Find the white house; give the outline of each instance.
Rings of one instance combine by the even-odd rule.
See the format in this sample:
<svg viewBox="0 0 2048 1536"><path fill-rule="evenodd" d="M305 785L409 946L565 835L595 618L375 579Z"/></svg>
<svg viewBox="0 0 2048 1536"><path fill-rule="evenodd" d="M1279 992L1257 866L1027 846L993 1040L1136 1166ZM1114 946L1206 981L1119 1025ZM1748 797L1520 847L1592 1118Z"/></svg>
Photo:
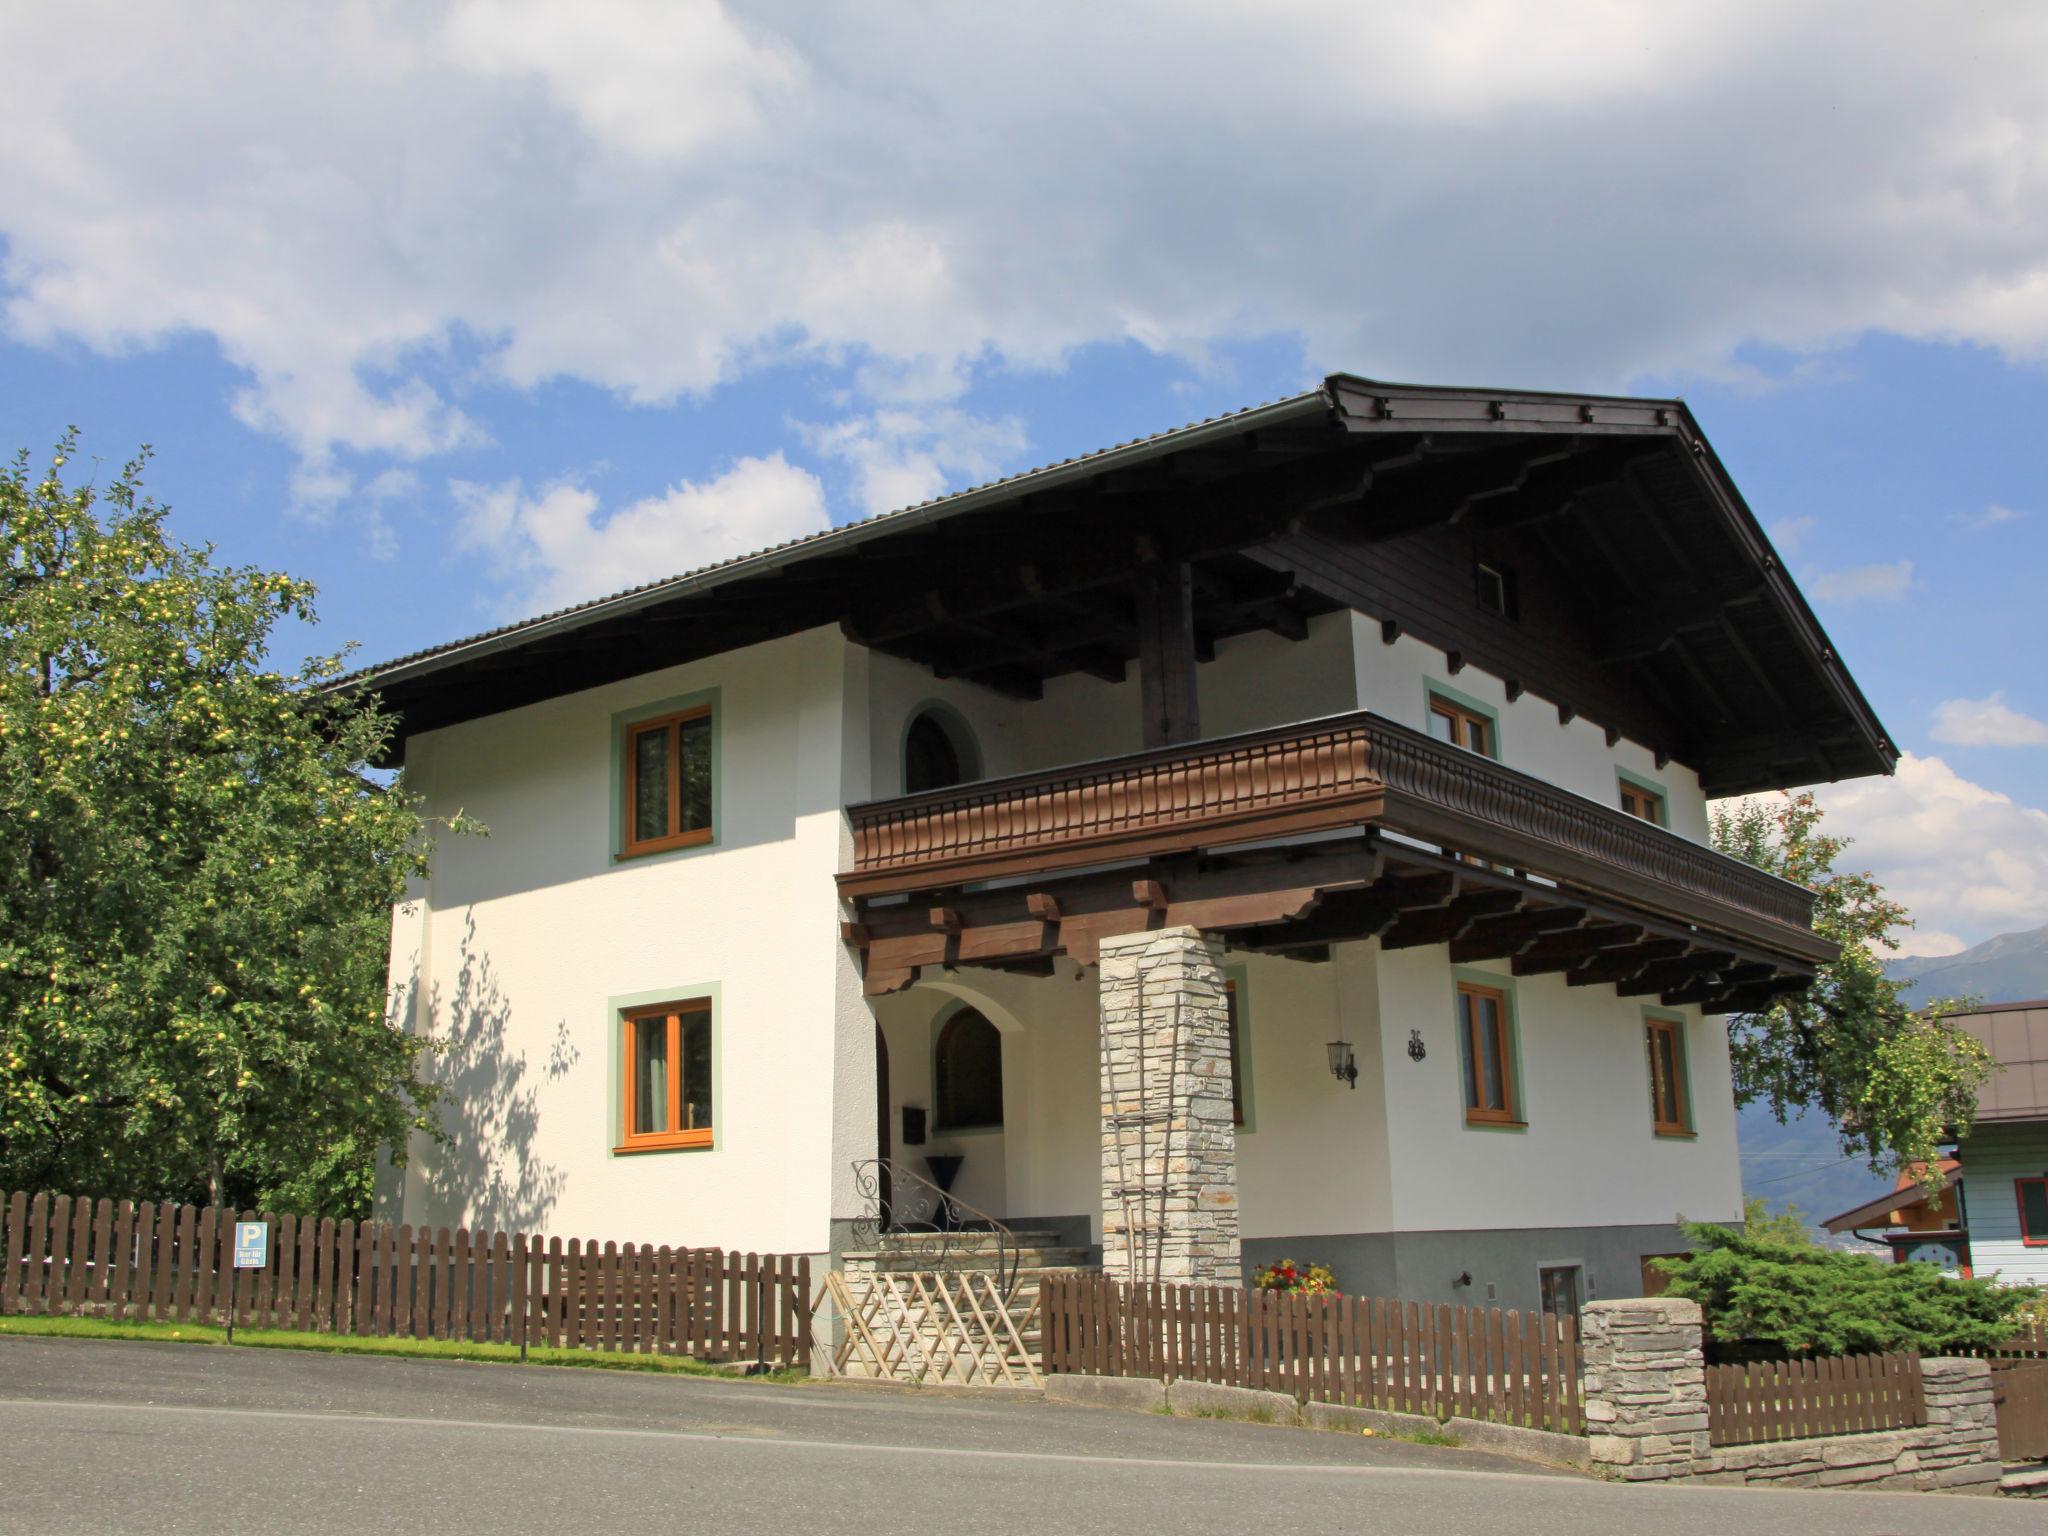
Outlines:
<svg viewBox="0 0 2048 1536"><path fill-rule="evenodd" d="M352 678L398 713L405 780L435 814L467 810L491 835L443 841L430 882L395 914L391 981L400 1025L440 1040L447 1144L419 1143L385 1200L404 1219L836 1256L871 1209L875 1158L901 1187L928 1178L1007 1226L1054 1230L1122 1275L1229 1278L1280 1255L1332 1264L1347 1291L1523 1306L1638 1293L1644 1259L1677 1249L1676 1217L1734 1219L1741 1208L1724 1015L1804 984L1831 949L1810 932L1808 894L1710 851L1704 797L1890 770L1894 749L1684 406L1677 402L1404 387L1339 376L1298 397L1139 441L378 666Z"/></svg>

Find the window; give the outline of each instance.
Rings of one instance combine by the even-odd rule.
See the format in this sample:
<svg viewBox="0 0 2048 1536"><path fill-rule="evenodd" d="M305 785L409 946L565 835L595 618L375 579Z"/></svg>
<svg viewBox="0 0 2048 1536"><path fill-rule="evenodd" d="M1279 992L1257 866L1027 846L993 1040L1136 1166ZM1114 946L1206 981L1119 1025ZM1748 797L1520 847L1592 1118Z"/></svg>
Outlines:
<svg viewBox="0 0 2048 1536"><path fill-rule="evenodd" d="M713 1142L713 1106L712 1011L707 998L633 1009L622 1014L623 1102L621 1152L712 1146Z"/></svg>
<svg viewBox="0 0 2048 1536"><path fill-rule="evenodd" d="M1514 574L1505 567L1480 560L1475 566L1475 584L1478 603L1484 609L1510 619L1518 618Z"/></svg>
<svg viewBox="0 0 2048 1536"><path fill-rule="evenodd" d="M623 857L706 843L712 840L712 715L706 706L630 725L626 736Z"/></svg>
<svg viewBox="0 0 2048 1536"><path fill-rule="evenodd" d="M2015 1180L2015 1188L2019 1211L2022 1242L2028 1246L2048 1246L2048 1176Z"/></svg>
<svg viewBox="0 0 2048 1536"><path fill-rule="evenodd" d="M1580 1311L1581 1267L1577 1265L1543 1266L1539 1270L1541 1310L1562 1319L1577 1319Z"/></svg>
<svg viewBox="0 0 2048 1536"><path fill-rule="evenodd" d="M1682 1025L1676 1021L1653 1018L1646 1021L1646 1034L1651 1102L1654 1128L1658 1135L1690 1135Z"/></svg>
<svg viewBox="0 0 2048 1536"><path fill-rule="evenodd" d="M937 708L926 708L911 721L904 742L904 793L911 794L954 786L979 776L978 755L966 726Z"/></svg>
<svg viewBox="0 0 2048 1536"><path fill-rule="evenodd" d="M1631 815L1660 826L1665 825L1665 805L1663 796L1655 791L1623 779L1620 786L1621 807Z"/></svg>
<svg viewBox="0 0 2048 1536"><path fill-rule="evenodd" d="M964 1009L951 1016L940 1029L934 1048L934 1092L937 1130L1000 1128L1004 1121L1001 1036L994 1026L977 1010Z"/></svg>
<svg viewBox="0 0 2048 1536"><path fill-rule="evenodd" d="M1496 756L1497 746L1494 721L1487 716L1433 692L1429 697L1429 731L1436 738L1489 757Z"/></svg>
<svg viewBox="0 0 2048 1536"><path fill-rule="evenodd" d="M1230 1058L1232 1114L1234 1126L1241 1128L1246 1124L1243 1061L1242 1029L1237 981L1232 979L1225 982L1226 1012Z"/></svg>
<svg viewBox="0 0 2048 1536"><path fill-rule="evenodd" d="M1469 983L1458 984L1460 1058L1465 1092L1465 1118L1468 1124L1520 1125L1514 1082L1514 1068L1507 1000L1504 991Z"/></svg>

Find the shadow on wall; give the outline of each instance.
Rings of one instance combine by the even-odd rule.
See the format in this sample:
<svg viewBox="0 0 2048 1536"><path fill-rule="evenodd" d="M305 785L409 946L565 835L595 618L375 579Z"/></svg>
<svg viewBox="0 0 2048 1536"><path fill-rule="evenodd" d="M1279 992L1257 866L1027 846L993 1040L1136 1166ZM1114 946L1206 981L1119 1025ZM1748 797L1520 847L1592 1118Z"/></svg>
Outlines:
<svg viewBox="0 0 2048 1536"><path fill-rule="evenodd" d="M444 1000L437 984L427 1012L429 1034L439 1045L427 1071L442 1089L438 1112L445 1140L422 1160L430 1207L444 1219L455 1217L474 1227L535 1232L548 1220L565 1182L561 1170L535 1153L540 1122L538 1084L530 1079L527 1055L507 1048L507 1027L513 1009L499 986L490 958L477 947L474 914L466 920L459 971L452 994ZM560 1020L543 1071L547 1082L560 1081L581 1055Z"/></svg>

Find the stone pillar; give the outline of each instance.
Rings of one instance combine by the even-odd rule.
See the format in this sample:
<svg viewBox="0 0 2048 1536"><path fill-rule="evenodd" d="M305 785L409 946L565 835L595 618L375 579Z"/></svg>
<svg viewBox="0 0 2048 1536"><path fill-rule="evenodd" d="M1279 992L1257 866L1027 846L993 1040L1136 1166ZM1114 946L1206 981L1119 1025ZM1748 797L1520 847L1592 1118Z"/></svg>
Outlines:
<svg viewBox="0 0 2048 1536"><path fill-rule="evenodd" d="M1930 1443L1917 1449L1914 1483L1921 1488L1984 1493L1996 1492L2002 1472L1991 1371L1988 1361L1973 1358L1937 1357L1922 1359L1923 1389Z"/></svg>
<svg viewBox="0 0 2048 1536"><path fill-rule="evenodd" d="M1241 1271L1226 995L1218 945L1190 926L1108 937L1100 942L1101 1098L1104 1268L1110 1279L1239 1284Z"/></svg>
<svg viewBox="0 0 2048 1536"><path fill-rule="evenodd" d="M1581 1325L1581 1370L1583 1401L1593 1463L1611 1467L1626 1481L1688 1477L1709 1455L1702 1312L1698 1303L1673 1296L1596 1302L1585 1307Z"/></svg>

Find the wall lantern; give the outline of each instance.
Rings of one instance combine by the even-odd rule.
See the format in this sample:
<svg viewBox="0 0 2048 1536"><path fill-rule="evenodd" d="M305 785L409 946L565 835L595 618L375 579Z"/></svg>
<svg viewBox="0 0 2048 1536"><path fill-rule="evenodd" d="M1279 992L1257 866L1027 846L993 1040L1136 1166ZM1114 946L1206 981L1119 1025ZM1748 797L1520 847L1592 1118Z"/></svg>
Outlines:
<svg viewBox="0 0 2048 1536"><path fill-rule="evenodd" d="M1347 1041L1332 1041L1327 1046L1329 1066L1333 1076L1346 1082L1349 1087L1355 1090L1358 1073L1354 1058L1352 1045Z"/></svg>
<svg viewBox="0 0 2048 1536"><path fill-rule="evenodd" d="M1407 1047L1407 1053L1412 1061L1421 1062L1426 1058L1427 1048L1424 1042L1419 1028L1413 1028Z"/></svg>

